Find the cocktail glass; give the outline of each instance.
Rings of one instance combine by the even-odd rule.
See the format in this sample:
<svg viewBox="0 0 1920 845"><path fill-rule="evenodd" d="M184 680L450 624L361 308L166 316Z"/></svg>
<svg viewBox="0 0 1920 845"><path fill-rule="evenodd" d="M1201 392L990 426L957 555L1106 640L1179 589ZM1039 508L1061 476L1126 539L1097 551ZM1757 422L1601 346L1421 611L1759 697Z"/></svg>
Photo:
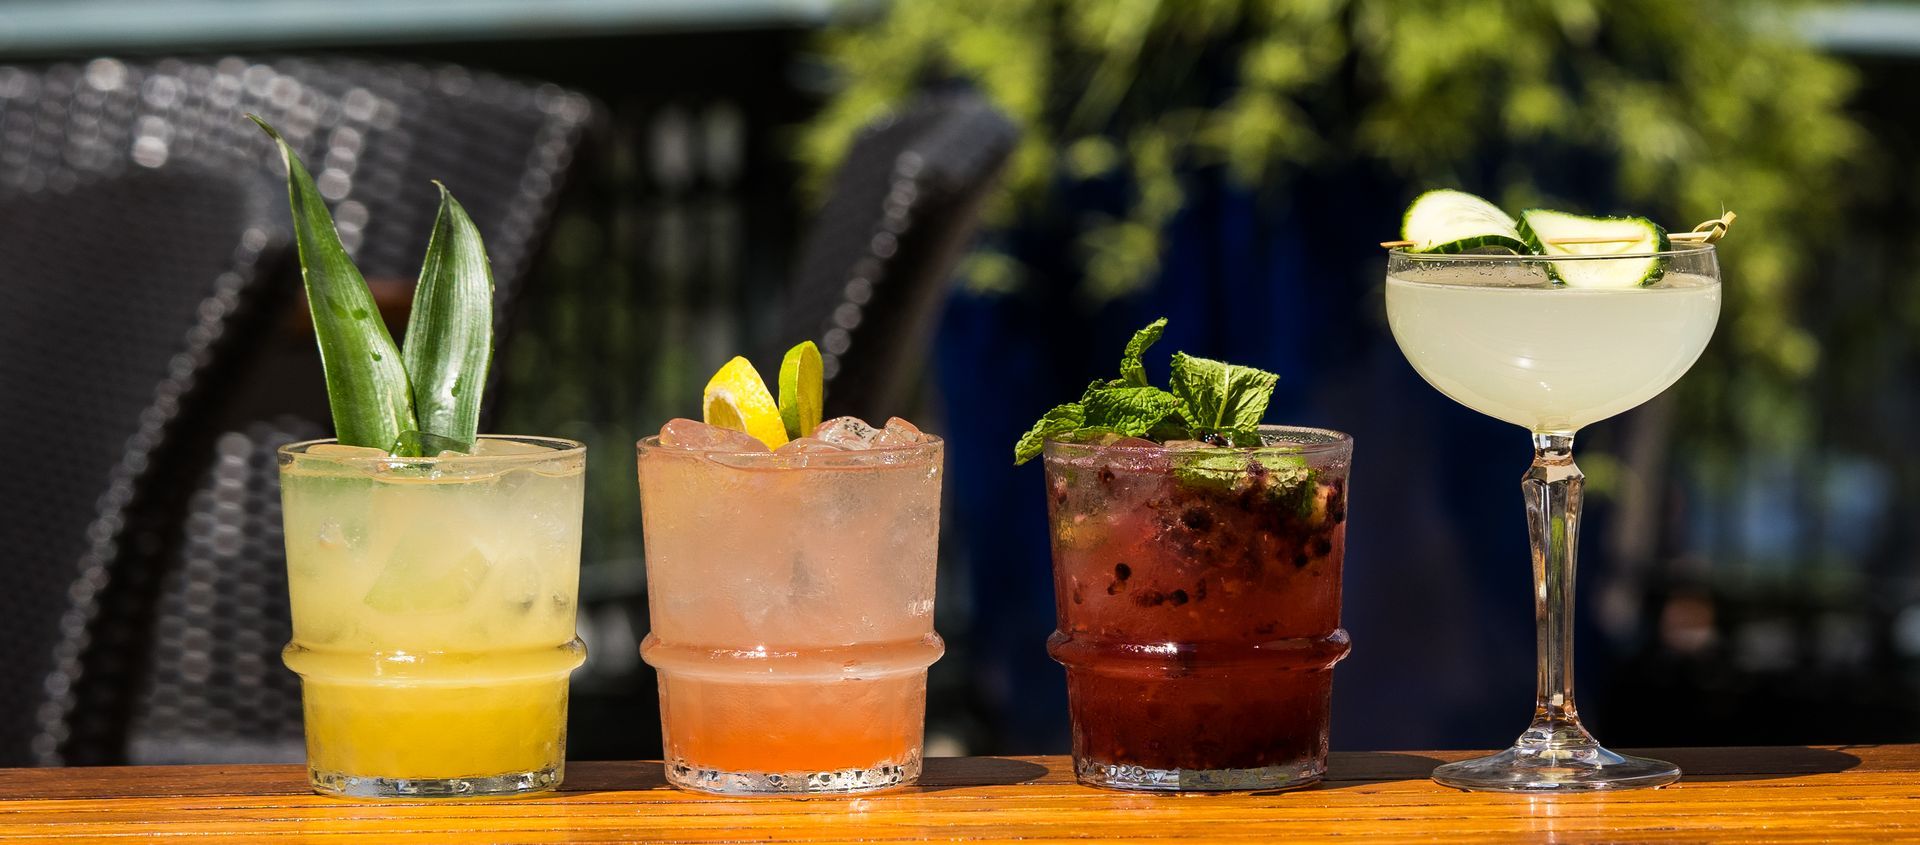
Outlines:
<svg viewBox="0 0 1920 845"><path fill-rule="evenodd" d="M1532 723L1510 749L1491 756L1440 766L1432 775L1439 783L1466 789L1518 792L1553 792L1659 786L1675 781L1681 773L1672 763L1620 755L1604 749L1581 724L1573 696L1573 632L1575 564L1583 477L1570 455L1574 435L1582 427L1640 405L1676 382L1703 352L1718 320L1721 288L1715 250L1706 244L1655 254L1665 274L1649 287L1593 289L1555 285L1551 273L1565 262L1614 262L1627 275L1646 265L1650 255L1541 258L1536 256L1390 254L1385 299L1392 332L1411 365L1431 384L1462 405L1530 430L1536 456L1522 483L1532 544L1538 650L1536 707Z"/></svg>
<svg viewBox="0 0 1920 845"><path fill-rule="evenodd" d="M1049 640L1049 653L1067 669L1075 775L1088 785L1135 790L1180 791L1275 789L1306 785L1322 779L1326 764L1332 667L1350 651L1339 618L1351 438L1336 431L1265 426L1259 429L1266 445L1252 448L1165 447L1134 439L1113 444L1048 442L1045 453L1059 627Z"/></svg>
<svg viewBox="0 0 1920 845"><path fill-rule="evenodd" d="M585 659L575 620L582 522L584 447L577 442L544 438L485 436L473 455L395 459L377 451L312 440L279 450L293 633L283 659L302 681L310 785L320 793L355 797L451 797L502 796L554 788L562 781L569 674Z"/></svg>
<svg viewBox="0 0 1920 845"><path fill-rule="evenodd" d="M643 658L657 670L668 781L684 789L723 794L854 793L912 783L921 771L927 669L945 650L932 625L943 443L936 437L912 446L798 454L699 450L665 446L652 436L637 444L651 627L642 647Z"/></svg>

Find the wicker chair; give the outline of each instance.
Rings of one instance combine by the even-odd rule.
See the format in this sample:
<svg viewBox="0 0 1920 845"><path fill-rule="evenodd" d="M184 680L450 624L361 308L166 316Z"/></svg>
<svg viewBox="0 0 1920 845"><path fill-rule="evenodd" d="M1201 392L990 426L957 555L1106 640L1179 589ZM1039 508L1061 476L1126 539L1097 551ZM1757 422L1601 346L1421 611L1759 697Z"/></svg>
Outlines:
<svg viewBox="0 0 1920 845"><path fill-rule="evenodd" d="M977 223L979 210L1019 137L1015 126L981 97L969 90L926 95L899 115L871 126L853 145L805 242L783 318L782 342L801 337L815 339L823 353L829 415L854 414L875 422L904 410L925 363L933 321L949 287L955 265ZM779 353L770 349L763 359L779 360Z"/></svg>
<svg viewBox="0 0 1920 845"><path fill-rule="evenodd" d="M452 184L488 240L504 326L570 156L593 109L586 99L554 87L525 85L457 68L362 61L230 58L0 67L0 309L0 439L59 446L19 450L0 492L0 546L10 554L0 585L0 763L166 762L298 757L298 694L277 659L286 638L285 590L272 450L289 439L320 433L318 421L249 422L220 431L237 367L253 355L299 289L290 264L283 172L260 133L240 117L254 111L278 126L301 152L333 206L342 237L369 278L413 278L435 206L434 177Z"/></svg>

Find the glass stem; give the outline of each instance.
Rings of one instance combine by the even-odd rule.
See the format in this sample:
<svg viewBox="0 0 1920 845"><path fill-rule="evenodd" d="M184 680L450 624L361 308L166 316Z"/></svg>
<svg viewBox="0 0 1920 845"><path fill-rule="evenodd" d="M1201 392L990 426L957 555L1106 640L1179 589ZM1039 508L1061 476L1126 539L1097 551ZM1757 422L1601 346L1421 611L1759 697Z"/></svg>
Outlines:
<svg viewBox="0 0 1920 845"><path fill-rule="evenodd" d="M1573 627L1577 540L1584 477L1572 459L1572 434L1533 434L1534 462L1522 480L1531 539L1537 630L1537 701L1533 722L1517 743L1520 748L1538 751L1572 751L1597 745L1580 723L1573 695Z"/></svg>

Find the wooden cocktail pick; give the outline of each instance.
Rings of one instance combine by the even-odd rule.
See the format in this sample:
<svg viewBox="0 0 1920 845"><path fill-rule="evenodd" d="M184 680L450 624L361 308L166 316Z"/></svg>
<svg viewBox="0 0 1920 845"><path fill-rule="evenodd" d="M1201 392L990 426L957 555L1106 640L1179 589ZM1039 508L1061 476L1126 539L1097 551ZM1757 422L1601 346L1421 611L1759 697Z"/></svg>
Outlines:
<svg viewBox="0 0 1920 845"><path fill-rule="evenodd" d="M1714 243L1724 237L1737 217L1734 212L1728 211L1718 218L1702 222L1687 232L1673 233L1668 236L1670 241L1676 243ZM1580 237L1566 237L1550 239L1546 242L1557 245L1628 242L1632 238L1594 236ZM1413 246L1416 242L1407 240L1381 241L1380 246L1390 249Z"/></svg>

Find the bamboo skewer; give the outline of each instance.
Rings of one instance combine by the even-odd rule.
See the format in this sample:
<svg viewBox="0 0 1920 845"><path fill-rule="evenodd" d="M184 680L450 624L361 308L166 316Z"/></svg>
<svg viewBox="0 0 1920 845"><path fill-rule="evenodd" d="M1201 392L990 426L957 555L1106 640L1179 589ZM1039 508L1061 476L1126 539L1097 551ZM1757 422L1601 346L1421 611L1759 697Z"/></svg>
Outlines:
<svg viewBox="0 0 1920 845"><path fill-rule="evenodd" d="M1726 235L1737 215L1730 211L1718 218L1702 222L1689 231L1669 234L1669 241L1677 243L1714 243ZM1562 245L1614 243L1632 242L1635 238L1621 238L1601 236L1573 236L1546 240L1549 244ZM1380 246L1390 249L1414 246L1417 242L1406 240L1380 241Z"/></svg>

